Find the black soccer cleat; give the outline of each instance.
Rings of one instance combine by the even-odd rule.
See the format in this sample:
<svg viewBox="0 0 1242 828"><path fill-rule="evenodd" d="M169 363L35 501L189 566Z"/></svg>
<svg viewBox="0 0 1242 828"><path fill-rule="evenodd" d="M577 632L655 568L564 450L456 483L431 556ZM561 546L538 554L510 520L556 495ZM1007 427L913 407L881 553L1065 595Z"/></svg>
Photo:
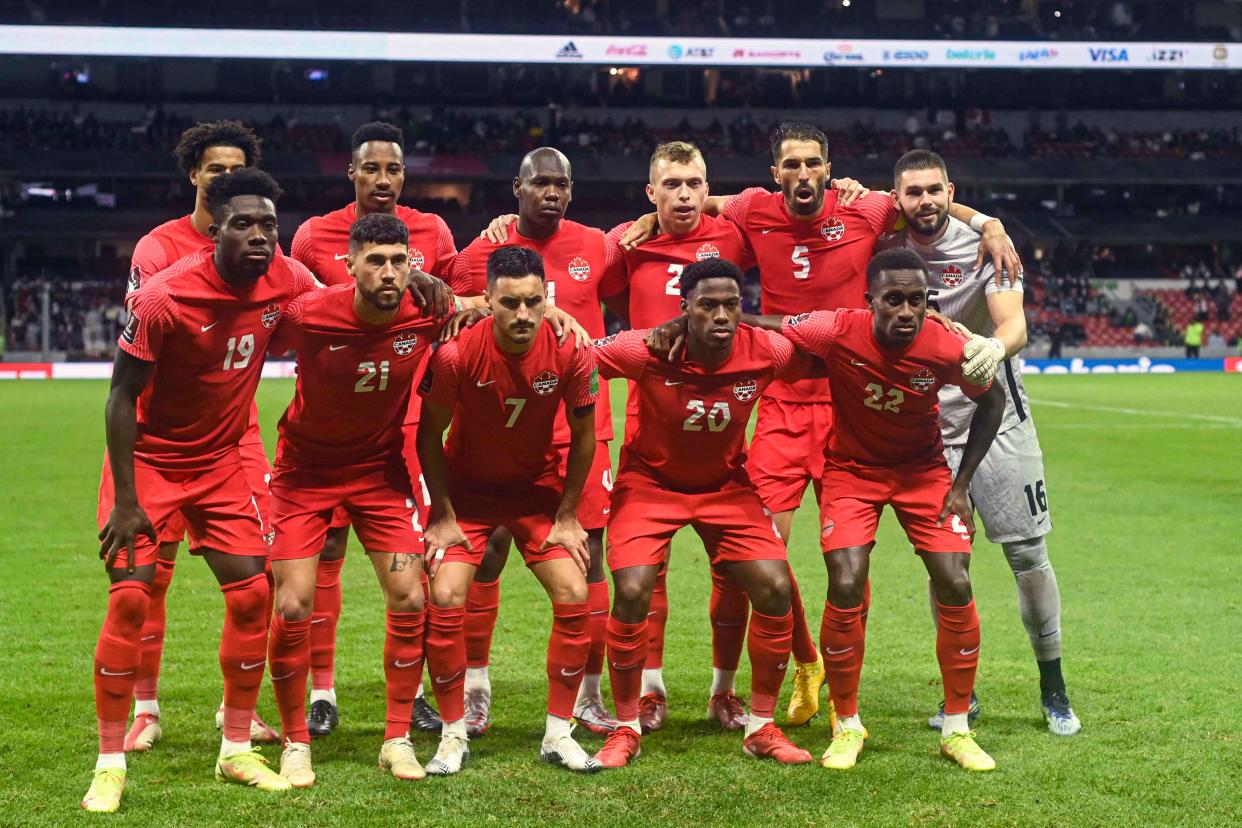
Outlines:
<svg viewBox="0 0 1242 828"><path fill-rule="evenodd" d="M442 729L442 721L438 712L427 700L425 696L419 696L414 700L411 724L417 730L425 732L439 733Z"/></svg>
<svg viewBox="0 0 1242 828"><path fill-rule="evenodd" d="M312 703L307 716L307 728L312 737L322 737L330 735L339 724L339 716L337 706L326 700L322 699Z"/></svg>

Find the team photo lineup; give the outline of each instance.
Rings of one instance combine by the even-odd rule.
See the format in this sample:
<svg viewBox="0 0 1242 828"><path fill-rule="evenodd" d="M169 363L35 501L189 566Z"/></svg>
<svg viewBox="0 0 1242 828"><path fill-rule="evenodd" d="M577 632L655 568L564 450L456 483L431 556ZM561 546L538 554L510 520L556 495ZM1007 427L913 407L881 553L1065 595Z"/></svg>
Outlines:
<svg viewBox="0 0 1242 828"><path fill-rule="evenodd" d="M378 580L384 608L382 735L368 756L400 782L470 772L471 751L486 751L493 696L488 667L504 569L514 546L550 600L545 720L536 758L581 774L622 768L658 751L669 704L662 674L671 539L690 526L710 565L711 591L686 610L710 616L711 682L701 699L712 727L736 732L745 756L842 772L868 760L859 694L871 593L869 566L880 514L890 506L925 572L943 694L926 719L943 761L973 772L995 769L973 684L984 640L971 586L970 553L978 527L1005 553L1035 664L1026 673L1051 737L1074 737L1083 726L1071 707L1061 666L1060 594L1045 538L1050 531L1042 454L1016 358L1027 342L1022 263L1001 222L955 201L951 172L937 153L919 148L894 157L891 191L867 189L832 166L829 139L814 123L783 121L770 134L771 180L728 196L708 189L710 159L689 140L651 146L646 206L612 229L572 221L573 153L544 145L525 154L513 178L515 213L498 217L460 252L442 218L400 204L406 169L403 130L379 120L356 127L347 172L356 201L299 225L288 252L278 242L281 185L263 169L262 135L233 119L189 127L174 152L196 195L191 213L156 227L135 245L106 414L106 437L97 514L108 602L92 665L99 753L81 808L106 812L121 809L134 753L163 749L159 683L165 628L165 593L190 556L204 559L223 596L216 780L272 791L333 784L315 776L312 741L354 723L340 713L334 679L343 562L367 556ZM298 379L269 462L254 403L265 358L296 357ZM793 571L785 547L819 544L828 594L798 586L821 573ZM793 532L793 517L810 488L818 505L819 539ZM745 271L758 268L761 314L744 313ZM280 721L267 724L257 713L262 686L270 686ZM436 749L419 756L410 731L438 733ZM626 327L606 336L604 306ZM624 433L614 433L612 407L624 406ZM601 737L595 750L583 746L574 729ZM744 649L751 686L735 682Z"/></svg>

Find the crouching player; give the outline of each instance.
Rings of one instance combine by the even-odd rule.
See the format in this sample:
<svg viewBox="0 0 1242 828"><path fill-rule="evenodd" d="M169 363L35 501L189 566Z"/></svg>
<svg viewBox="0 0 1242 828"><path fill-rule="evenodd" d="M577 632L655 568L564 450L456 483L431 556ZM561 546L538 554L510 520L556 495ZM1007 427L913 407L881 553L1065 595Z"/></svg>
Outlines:
<svg viewBox="0 0 1242 828"><path fill-rule="evenodd" d="M928 279L922 260L910 250L894 249L878 253L867 266L866 310L819 311L783 319L782 332L799 347L825 361L839 424L829 438L824 476L821 537L829 581L820 639L831 693L839 720L831 743L820 762L825 768L846 769L853 767L868 735L858 715L858 688L865 642L861 608L878 519L884 505L891 505L928 572L938 606L937 652L945 696L945 719L941 733L941 752L968 770L992 770L996 764L976 743L967 721L980 647L980 628L968 574L973 526L968 493L972 476L997 434L1005 406L1004 393L985 376L986 387L969 384L962 374L964 339L939 325L924 325ZM957 476L953 477L944 459L938 417L938 390L946 384L957 385L977 403Z"/></svg>
<svg viewBox="0 0 1242 828"><path fill-rule="evenodd" d="M791 763L811 762L811 755L793 744L772 721L792 642L791 580L785 547L745 470L745 428L760 394L772 381L799 379L810 365L782 336L740 325L742 274L736 265L718 258L687 265L680 277L681 309L687 323L684 359L671 363L650 353L644 341L646 331L628 331L597 343L596 358L605 377L624 377L636 383L637 425L624 447L610 507L608 563L614 578L614 604L608 627L608 659L618 723L596 757L605 767L622 767L640 753L639 697L647 645L647 619L653 588L675 532L691 525L703 541L714 571L742 583L753 607L747 641L752 670L751 707L742 748L747 755Z"/></svg>
<svg viewBox="0 0 1242 828"><path fill-rule="evenodd" d="M421 779L426 775L407 736L413 701L422 675L424 622L421 529L402 452L401 423L409 403L415 373L429 344L437 338L444 323L420 311L407 290L411 278L407 227L398 218L369 213L351 227L347 264L354 281L311 292L291 304L276 333L275 349L293 349L300 365L295 396L281 421L275 472L271 485L275 536L271 553L276 595L269 645L270 672L280 712L285 743L280 772L294 787L308 787L315 781L305 707L306 684L311 662L310 636L318 560L334 509L343 507L372 563L387 603L383 664L387 694L386 721L378 763L399 779Z"/></svg>
<svg viewBox="0 0 1242 828"><path fill-rule="evenodd" d="M487 261L486 301L493 315L437 349L419 390L425 397L416 441L432 505L425 539L432 584L426 650L433 686L444 724L440 745L426 771L440 776L459 772L469 756L464 707L465 644L464 619L467 591L484 555L487 538L499 527L509 529L527 564L552 599L553 621L546 662L549 685L546 727L541 749L543 759L584 773L601 767L571 737L571 717L589 653L587 568L589 561L587 535L575 515L595 450L594 405L599 385L590 348L559 344L550 325L543 324L547 303L545 269L538 252L509 245L492 252ZM558 473L559 456L553 443L554 422L563 415L570 428L570 440L565 478ZM441 434L452 423L446 447Z"/></svg>

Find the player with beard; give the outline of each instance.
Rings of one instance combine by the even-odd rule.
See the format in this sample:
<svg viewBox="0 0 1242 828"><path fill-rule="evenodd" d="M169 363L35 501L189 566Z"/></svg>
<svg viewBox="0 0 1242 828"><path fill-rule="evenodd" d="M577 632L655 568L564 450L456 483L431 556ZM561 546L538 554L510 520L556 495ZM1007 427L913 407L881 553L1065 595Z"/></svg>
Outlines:
<svg viewBox="0 0 1242 828"><path fill-rule="evenodd" d="M265 663L270 594L265 572L268 527L251 488L239 451L271 335L288 303L318 286L307 269L277 252L276 181L259 170L241 170L215 178L206 192L214 247L189 256L152 278L129 298L130 319L120 338L105 415L109 460L99 497L100 555L110 579L108 606L95 653L93 669L100 750L93 782L81 805L87 811L108 812L118 810L126 778L124 740L126 719L141 660L140 638L149 608L160 536L177 513L187 524L192 554L203 556L220 585L226 608L219 655L225 690L223 736L215 778L268 790L287 790L290 783L271 770L250 741L250 727Z"/></svg>
<svg viewBox="0 0 1242 828"><path fill-rule="evenodd" d="M870 191L852 201L827 187L831 174L827 138L821 130L805 124L780 123L771 134L772 176L780 191L751 188L735 196L713 196L706 201L705 212L722 214L739 226L759 263L762 312L769 314L797 314L817 309L861 308L867 265L879 237L892 231L899 213L888 195ZM812 378L793 383L773 382L760 404L748 465L753 480L785 540L788 544L794 515L809 483L820 494L825 448L831 432L833 413L829 381ZM794 685L787 716L792 724L806 723L818 710L824 670L818 659L808 664L796 659ZM975 221L987 220L980 252L1018 268L1017 256L1000 222L982 216ZM653 329L652 346L659 352L667 354L684 329L680 319ZM650 235L653 219L647 215L630 228L621 245L637 244ZM954 204L954 212L967 222L979 215L967 208ZM864 595L864 618L868 601Z"/></svg>
<svg viewBox="0 0 1242 828"><path fill-rule="evenodd" d="M1000 544L1016 580L1019 613L1034 652L1039 674L1041 704L1049 731L1066 737L1078 733L1082 726L1069 704L1061 666L1060 591L1044 538L1051 531L1042 455L1020 371L1014 360L1028 341L1021 274L1004 273L998 284L990 262L974 273L970 267L977 255L979 235L949 214L955 192L942 157L925 150L914 150L902 156L895 165L893 196L906 221L906 230L894 240L921 256L929 271L928 305L977 334L966 351L985 371L989 366L1004 376L1005 411L998 435L971 481L970 494L990 541ZM954 471L960 466L974 403L956 387L946 386L940 392L940 419L946 458ZM929 719L928 725L939 730L943 721L943 703L941 712ZM972 722L979 712L978 699L972 697L970 715Z"/></svg>
<svg viewBox="0 0 1242 828"><path fill-rule="evenodd" d="M522 160L512 188L520 209L517 217L501 216L489 231L466 247L453 263L448 281L467 306L482 306L487 284L487 258L502 246L518 246L538 253L545 269L550 321L554 312L575 319L593 340L605 334L601 302L624 290L624 267L619 248L600 231L564 218L573 196L572 168L567 158L555 148L543 147L529 152ZM608 443L614 435L606 383L600 390L595 423L598 445L577 514L588 535L591 563L587 576L591 614L591 650L574 713L579 722L595 733L605 733L616 723L603 706L599 687L603 664L609 596L603 560L603 534L607 519L611 472ZM491 688L488 670L490 647L499 605L499 578L508 557L510 538L502 530L490 540L467 599L465 628L467 645L466 718L471 737L482 736L490 726ZM567 462L570 432L563 419L557 418L555 436L563 470Z"/></svg>
<svg viewBox="0 0 1242 828"><path fill-rule="evenodd" d="M407 227L409 236L408 263L411 271L443 276L456 253L451 233L441 217L398 204L405 178L403 133L398 127L378 120L358 126L351 138L351 158L346 172L355 189L355 201L335 211L308 219L297 229L290 252L326 285L355 283L348 269L351 227L357 219L371 214L394 215ZM327 736L340 724L335 685L336 632L342 605L341 574L349 533L349 519L343 508L334 513L318 563L315 587L315 606L311 629L311 698L307 726L312 736ZM414 490L424 510L428 507L414 443L419 406L416 398L405 416L406 460ZM441 724L437 713L425 699L420 685L414 707L413 724L420 730L438 732Z"/></svg>
<svg viewBox="0 0 1242 828"><path fill-rule="evenodd" d="M127 294L137 290L147 279L185 257L213 246L209 230L214 221L206 201L207 188L217 176L256 166L261 155L261 140L244 123L227 121L201 122L183 132L173 155L195 191L195 208L191 214L163 223L137 241L132 255ZM158 698L158 684L166 626L166 595L172 579L177 551L186 527L179 515L172 516L162 534L150 596L150 606L140 640L142 656L137 676L133 722L125 738L124 751L148 751L163 735ZM271 471L258 425L257 408L252 406L248 426L239 446L252 490L265 515L268 501L267 482ZM251 740L261 742L275 742L279 736L256 715L251 724ZM216 713L216 728L222 727L223 703Z"/></svg>

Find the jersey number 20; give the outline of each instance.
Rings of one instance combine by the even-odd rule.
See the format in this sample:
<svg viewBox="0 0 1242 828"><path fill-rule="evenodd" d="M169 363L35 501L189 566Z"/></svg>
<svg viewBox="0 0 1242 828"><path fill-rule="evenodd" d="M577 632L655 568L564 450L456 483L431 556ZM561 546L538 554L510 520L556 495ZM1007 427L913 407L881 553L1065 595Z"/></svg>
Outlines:
<svg viewBox="0 0 1242 828"><path fill-rule="evenodd" d="M714 432L723 431L729 424L731 420L731 411L727 402L720 401L712 403L709 410L703 400L690 400L686 407L691 413L683 423L683 429L687 431L703 431L703 425L701 420L705 420L709 431Z"/></svg>

